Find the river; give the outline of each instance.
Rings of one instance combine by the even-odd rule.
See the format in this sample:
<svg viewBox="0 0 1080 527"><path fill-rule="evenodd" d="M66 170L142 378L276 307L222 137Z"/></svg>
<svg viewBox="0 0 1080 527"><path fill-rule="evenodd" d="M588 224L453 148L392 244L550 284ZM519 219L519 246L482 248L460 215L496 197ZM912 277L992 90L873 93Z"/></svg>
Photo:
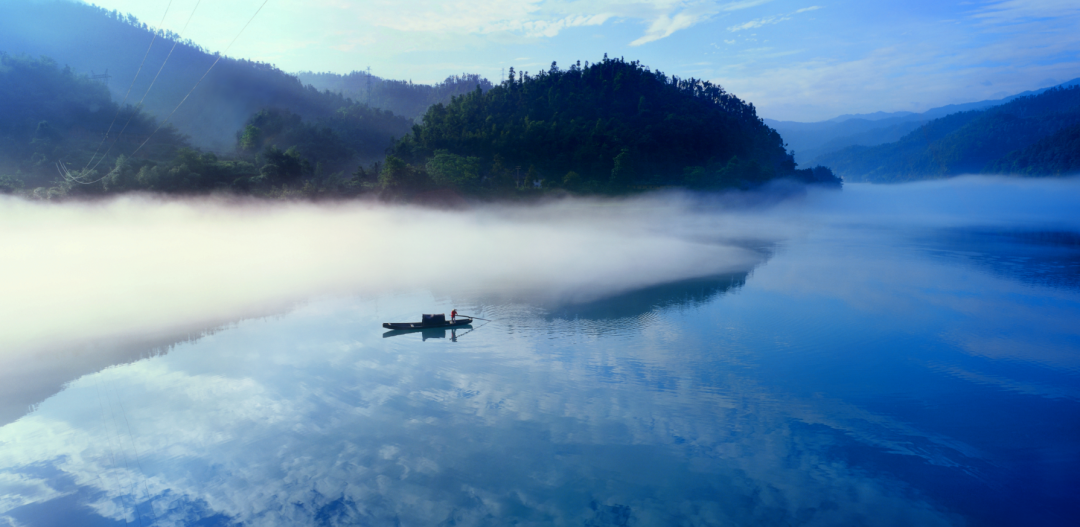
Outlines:
<svg viewBox="0 0 1080 527"><path fill-rule="evenodd" d="M710 203L738 215L753 235L724 238L741 252L738 265L658 283L603 288L585 296L542 294L547 282L503 296L482 288L482 278L460 276L461 288L428 286L326 291L262 312L135 337L26 353L7 367L9 414L0 430L0 525L590 525L1073 525L1080 516L1080 232L1080 182L972 179L894 186L849 185L842 191L791 197L781 203ZM419 320L421 313L448 313L452 310L486 319L460 329L388 335L381 322ZM666 216L665 227L698 242L715 216ZM449 269L437 252L430 257L447 283L468 269ZM631 216L650 216L639 203Z"/></svg>

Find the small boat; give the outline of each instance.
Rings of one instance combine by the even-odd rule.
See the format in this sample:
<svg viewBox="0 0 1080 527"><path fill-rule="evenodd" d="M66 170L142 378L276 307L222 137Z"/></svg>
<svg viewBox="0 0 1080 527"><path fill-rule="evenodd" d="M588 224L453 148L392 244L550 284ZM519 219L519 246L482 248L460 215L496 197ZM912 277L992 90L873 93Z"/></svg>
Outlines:
<svg viewBox="0 0 1080 527"><path fill-rule="evenodd" d="M472 323L474 319L467 317L462 317L453 321L447 321L444 314L430 315L424 314L421 322L387 323L383 323L382 327L393 330L412 330L431 329L466 326Z"/></svg>

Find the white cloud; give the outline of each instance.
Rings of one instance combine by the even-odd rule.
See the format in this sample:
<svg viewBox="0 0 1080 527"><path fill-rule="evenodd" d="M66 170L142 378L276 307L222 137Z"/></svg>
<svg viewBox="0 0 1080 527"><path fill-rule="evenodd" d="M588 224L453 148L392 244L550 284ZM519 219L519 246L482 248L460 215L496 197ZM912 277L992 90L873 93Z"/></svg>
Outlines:
<svg viewBox="0 0 1080 527"><path fill-rule="evenodd" d="M754 520L807 513L811 524L948 525L951 518L889 478L873 476L830 455L831 440L839 433L871 448L942 464L971 457L971 448L827 397L798 398L772 391L735 372L725 376L721 390L702 390L697 381L674 384L666 391L641 390L638 384L600 383L598 396L596 354L579 353L553 359L534 345L539 327L525 323L498 346L477 348L448 362L435 358L444 352L387 353L379 344L351 352L365 366L327 368L325 348L298 355L296 324L304 315L295 313L278 320L254 321L188 345L185 350L81 378L31 416L0 429L0 476L18 484L9 487L18 503L45 502L59 480L24 483L19 475L31 466L50 466L94 497L88 505L103 517L135 522L132 495L143 499L142 516L153 506L160 525L182 525L206 515L221 514L241 524L306 525L341 497L341 523L433 525L456 516L459 524L478 524L480 518L519 519L542 515L554 524L583 524L581 502L553 499L551 489L619 500L646 517L685 517L688 524L716 523L709 510L717 500L700 492L674 502L656 498L656 459L673 475L705 475L747 501L726 501L724 513ZM648 373L695 380L695 360L676 331L662 345L629 347L607 364L611 376L639 375L643 363ZM629 447L659 456L621 460L597 477L591 452ZM621 489L613 494L594 485L598 477L619 480ZM554 447L562 453L557 464L546 454ZM683 489L715 488L699 482ZM642 328L642 340L659 338ZM775 499L759 500L763 487ZM500 508L509 498L520 506Z"/></svg>
<svg viewBox="0 0 1080 527"><path fill-rule="evenodd" d="M764 4L772 0L746 0L734 2L721 2L705 0L647 0L624 2L607 0L578 2L533 0L511 0L436 2L425 0L403 0L344 5L335 1L334 6L353 13L356 18L374 26L405 32L472 34L510 33L530 37L553 38L566 28L602 25L614 19L637 21L647 24L646 33L629 44L635 46L661 39L702 22L721 12L740 10Z"/></svg>
<svg viewBox="0 0 1080 527"><path fill-rule="evenodd" d="M792 19L793 15L820 9L820 6L810 6L812 7L803 8L790 13L783 14L760 18L728 27L729 31L734 32L751 29L755 29L767 25L775 24L784 21Z"/></svg>
<svg viewBox="0 0 1080 527"><path fill-rule="evenodd" d="M990 23L1012 23L1043 19L1059 19L1065 17L1075 17L1080 16L1080 4L1073 0L1007 0L989 4L976 11L973 16Z"/></svg>
<svg viewBox="0 0 1080 527"><path fill-rule="evenodd" d="M702 2L688 5L676 13L674 9L656 14L643 36L631 42L630 46L637 46L665 38L678 31L705 21L722 12L739 10L757 6L768 2L770 0L748 0L744 1L719 4Z"/></svg>
<svg viewBox="0 0 1080 527"><path fill-rule="evenodd" d="M881 111L921 111L948 104L999 98L1002 93L1009 94L1045 87L1039 80L1049 77L1063 79L1075 78L1080 70L1080 56L1075 53L1080 42L1080 33L1076 32L1077 17L1057 19L1019 21L1008 24L988 23L987 19L972 15L962 23L942 21L902 25L869 39L860 32L842 33L849 46L826 49L799 46L807 58L799 60L770 58L764 51L742 50L729 65L715 73L712 79L746 100L753 101L763 116L783 120L812 121L831 118L841 114Z"/></svg>

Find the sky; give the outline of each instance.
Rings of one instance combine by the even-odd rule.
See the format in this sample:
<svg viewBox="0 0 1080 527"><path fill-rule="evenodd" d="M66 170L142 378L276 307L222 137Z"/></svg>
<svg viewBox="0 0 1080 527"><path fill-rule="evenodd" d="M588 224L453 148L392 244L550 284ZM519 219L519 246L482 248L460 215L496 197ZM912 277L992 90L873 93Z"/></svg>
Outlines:
<svg viewBox="0 0 1080 527"><path fill-rule="evenodd" d="M370 67L375 76L433 84L453 74L477 73L497 82L510 67L522 72L548 69L553 61L565 69L572 61L595 62L607 55L633 60L668 74L710 80L757 106L760 116L779 120L816 121L851 113L922 111L942 105L992 99L1080 78L1080 3L1075 0L938 1L794 0L579 0L215 0L91 0L94 5L131 14L150 25L169 29L214 52L273 64L287 72L309 71L346 73Z"/></svg>

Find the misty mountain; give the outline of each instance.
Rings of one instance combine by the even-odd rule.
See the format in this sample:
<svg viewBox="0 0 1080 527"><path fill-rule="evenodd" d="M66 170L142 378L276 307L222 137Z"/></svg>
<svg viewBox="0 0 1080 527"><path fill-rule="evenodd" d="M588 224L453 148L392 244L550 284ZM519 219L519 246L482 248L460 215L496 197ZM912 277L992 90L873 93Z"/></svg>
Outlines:
<svg viewBox="0 0 1080 527"><path fill-rule="evenodd" d="M1058 85L1037 90L1027 91L1000 99L948 105L931 109L921 113L905 112L876 112L868 114L846 114L824 121L810 123L764 119L767 124L777 130L794 153L796 161L801 164L817 164L823 162L817 157L851 146L872 146L896 141L929 121L955 113L985 109L1001 105L1022 97L1037 95L1055 87L1068 87L1080 85L1080 77Z"/></svg>
<svg viewBox="0 0 1080 527"><path fill-rule="evenodd" d="M1075 142L1075 127L1080 125L1080 85L1067 88L1053 88L1036 95L1023 96L1005 104L987 109L954 113L928 122L895 142L873 146L854 146L817 158L833 169L847 181L895 182L948 177L966 173L993 172L1015 172L1028 175L1050 175L1061 174L1075 164L1075 153L1067 152Z"/></svg>
<svg viewBox="0 0 1080 527"><path fill-rule="evenodd" d="M553 62L549 70L517 76L511 68L509 80L485 92L478 90L430 108L412 134L399 141L386 163L383 185L423 186L425 182L467 190L500 192L523 186L556 186L588 192L621 192L635 187L676 185L697 188L723 188L752 186L781 176L839 184L827 169L797 171L778 134L759 119L753 106L705 80L671 78L633 62L604 57L604 61L582 67L579 62L562 71Z"/></svg>
<svg viewBox="0 0 1080 527"><path fill-rule="evenodd" d="M130 105L119 107L103 84L45 58L13 57L0 52L0 193L21 193L45 200L71 195L96 195L136 190L188 194L221 191L269 195L284 192L287 186L310 187L311 194L319 195L332 189L337 195L354 194L360 189L344 180L344 172L351 172L359 163L381 159L392 142L391 137L407 134L412 122L389 112L355 104L341 108L328 117L310 122L286 110L267 109L253 115L236 141L240 159L224 159L192 149L185 137L169 124L159 128L157 120ZM62 177L60 163L72 172Z"/></svg>
<svg viewBox="0 0 1080 527"><path fill-rule="evenodd" d="M391 138L404 136L409 132L412 121L388 111L369 107L365 105L354 104L340 109L331 116L311 122L306 122L298 115L287 110L267 109L252 115L245 124L244 130L237 136L236 151L258 163L260 154L268 154L268 149L293 150L311 166L311 171L323 173L329 172L350 171L360 164L378 162L385 156L385 152L393 143Z"/></svg>
<svg viewBox="0 0 1080 527"><path fill-rule="evenodd" d="M483 91L489 90L492 86L491 82L475 74L463 74L459 76L451 76L436 85L415 84L410 81L387 80L364 72L354 71L348 74L301 72L296 74L300 81L317 89L337 93L353 100L371 107L387 110L418 122L428 108L437 103L448 104L452 97L471 92L478 87Z"/></svg>
<svg viewBox="0 0 1080 527"><path fill-rule="evenodd" d="M57 162L63 162L75 170L83 167L109 169L119 156L130 155L141 147L140 154L143 158L159 160L170 158L180 149L188 146L187 139L170 126L158 128L156 120L131 106L121 108L114 102L105 86L67 68L61 68L49 58L12 57L0 51L0 192L10 192L20 189L49 185L59 177ZM104 139L110 127L113 131Z"/></svg>
<svg viewBox="0 0 1080 527"><path fill-rule="evenodd" d="M894 141L920 126L924 122L915 114L874 119L852 118L841 121L825 121L808 123L765 119L765 123L777 130L783 138L788 148L793 151L794 157L799 164L820 163L817 159L821 155L854 145L870 146Z"/></svg>
<svg viewBox="0 0 1080 527"><path fill-rule="evenodd" d="M0 50L12 55L49 56L61 66L69 66L75 73L109 75L103 79L116 102L122 102L146 55L146 59L126 104L136 104L146 95L142 110L160 119L167 118L190 91L190 97L169 120L197 146L221 152L232 151L237 131L251 115L266 107L287 109L307 119L329 118L338 109L351 103L341 95L306 87L296 78L270 65L222 57L196 89L192 89L218 57L172 33L154 30L133 17L76 2L60 1L6 0L0 3ZM154 79L160 68L160 78Z"/></svg>
<svg viewBox="0 0 1080 527"><path fill-rule="evenodd" d="M1014 151L988 166L986 172L1028 176L1059 176L1080 173L1080 123L1058 131L1021 150Z"/></svg>

